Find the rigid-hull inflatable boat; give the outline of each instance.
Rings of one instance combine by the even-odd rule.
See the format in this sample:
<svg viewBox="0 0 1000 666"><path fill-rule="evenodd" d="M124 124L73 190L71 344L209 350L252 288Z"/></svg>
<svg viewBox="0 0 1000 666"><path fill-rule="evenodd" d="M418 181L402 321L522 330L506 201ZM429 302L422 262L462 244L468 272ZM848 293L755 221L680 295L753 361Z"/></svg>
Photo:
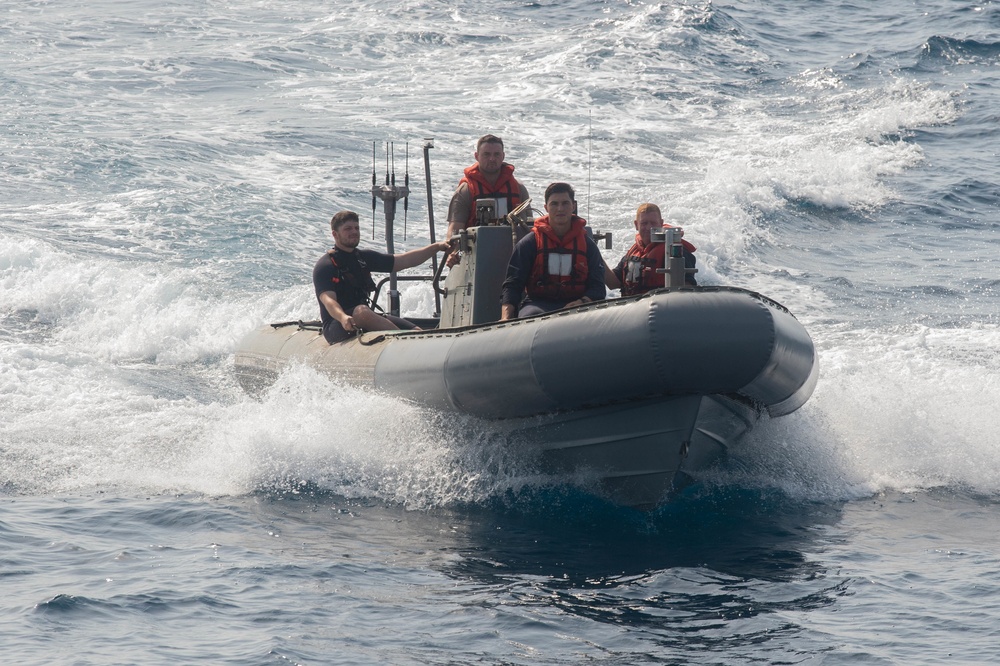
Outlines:
<svg viewBox="0 0 1000 666"><path fill-rule="evenodd" d="M257 393L273 382L289 362L303 362L347 383L379 391L437 409L452 410L495 422L495 426L537 447L546 470L594 475L601 493L619 503L648 509L685 483L690 474L710 465L741 439L764 412L775 418L796 410L810 397L819 374L815 350L807 331L787 309L767 297L740 288L671 286L640 296L594 302L553 313L504 322L499 322L499 291L513 241L511 228L484 226L461 232L463 259L436 290L444 297L440 317L420 322L427 330L362 333L339 344L328 345L315 323L276 324L253 332L242 342L235 356L235 373L248 392Z"/></svg>

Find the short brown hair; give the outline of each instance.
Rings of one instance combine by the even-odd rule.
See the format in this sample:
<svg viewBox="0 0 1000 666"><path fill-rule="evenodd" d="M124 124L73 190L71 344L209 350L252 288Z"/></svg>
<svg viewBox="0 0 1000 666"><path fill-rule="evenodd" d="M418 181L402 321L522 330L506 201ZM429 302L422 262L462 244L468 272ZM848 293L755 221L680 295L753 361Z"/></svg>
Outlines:
<svg viewBox="0 0 1000 666"><path fill-rule="evenodd" d="M356 212L348 210L343 210L336 213L331 220L331 227L332 231L337 231L345 224L350 221L360 222L359 216Z"/></svg>
<svg viewBox="0 0 1000 666"><path fill-rule="evenodd" d="M479 138L476 145L476 151L478 152L484 143L496 143L500 144L502 150L504 147L503 142L501 138L497 136L490 134L486 134Z"/></svg>
<svg viewBox="0 0 1000 666"><path fill-rule="evenodd" d="M556 182L550 184L546 189L544 195L544 202L547 204L551 196L558 193L567 193L572 201L575 201L575 191L570 184L562 182Z"/></svg>

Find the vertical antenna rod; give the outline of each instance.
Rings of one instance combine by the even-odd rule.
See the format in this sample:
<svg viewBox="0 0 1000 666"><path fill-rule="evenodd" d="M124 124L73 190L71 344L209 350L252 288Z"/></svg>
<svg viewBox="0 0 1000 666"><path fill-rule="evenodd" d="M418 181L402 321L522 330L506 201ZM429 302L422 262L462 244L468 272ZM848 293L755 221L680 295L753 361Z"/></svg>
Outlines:
<svg viewBox="0 0 1000 666"><path fill-rule="evenodd" d="M590 123L589 136L588 159L588 185L587 208L587 220L591 220L590 213L591 185L591 164L592 142L593 133L592 130L592 110L590 110Z"/></svg>
<svg viewBox="0 0 1000 666"><path fill-rule="evenodd" d="M404 242L407 237L407 222L408 200L409 183L408 160L408 141L405 144L405 162L404 183L404 187L407 191L407 195L403 198L404 218Z"/></svg>
<svg viewBox="0 0 1000 666"><path fill-rule="evenodd" d="M397 201L408 196L408 189L404 187L396 187L395 182L394 168L390 174L390 158L391 144L387 142L386 147L386 173L385 184L380 187L374 184L372 188L372 197L382 199L385 217L385 226L386 246L388 254L394 254L394 242L393 225ZM397 275L396 271L390 271L389 281L390 315L399 316L400 304L399 293L397 286Z"/></svg>
<svg viewBox="0 0 1000 666"><path fill-rule="evenodd" d="M373 140L372 157L372 206L373 228L372 237L374 240L375 234L375 224L376 202L376 197L374 192L376 185L376 142Z"/></svg>

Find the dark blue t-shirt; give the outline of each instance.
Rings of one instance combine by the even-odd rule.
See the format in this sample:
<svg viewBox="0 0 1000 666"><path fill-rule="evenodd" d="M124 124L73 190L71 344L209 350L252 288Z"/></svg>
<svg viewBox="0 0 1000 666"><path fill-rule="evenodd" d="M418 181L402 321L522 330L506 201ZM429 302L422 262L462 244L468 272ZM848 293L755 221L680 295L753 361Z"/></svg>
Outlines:
<svg viewBox="0 0 1000 666"><path fill-rule="evenodd" d="M317 301L323 292L334 291L341 307L350 314L358 305L366 304L375 286L371 276L372 272L390 272L394 264L394 256L368 249L356 249L352 252L336 249L328 252L319 259L314 268L313 279ZM320 301L321 320L325 329L333 319Z"/></svg>

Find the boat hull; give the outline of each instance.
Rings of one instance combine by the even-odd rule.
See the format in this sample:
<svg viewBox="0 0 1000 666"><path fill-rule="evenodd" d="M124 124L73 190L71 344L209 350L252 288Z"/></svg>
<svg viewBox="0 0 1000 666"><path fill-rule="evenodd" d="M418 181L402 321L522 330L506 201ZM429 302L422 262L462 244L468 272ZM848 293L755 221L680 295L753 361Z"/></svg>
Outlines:
<svg viewBox="0 0 1000 666"><path fill-rule="evenodd" d="M543 471L558 475L573 474L583 483L594 482L598 493L620 504L648 510L690 483L692 475L707 468L726 455L755 424L761 413L759 409L733 396L669 396L646 401L553 415L513 429L519 438L541 450Z"/></svg>
<svg viewBox="0 0 1000 666"><path fill-rule="evenodd" d="M492 420L539 448L545 468L555 473L576 472L597 475L602 493L625 505L648 507L682 484L683 478L715 462L749 430L764 411L775 417L794 411L810 397L818 374L815 350L803 326L782 306L753 292L727 288L662 289L640 297L605 301L536 317L450 329L363 334L338 345L328 345L314 326L269 327L250 334L242 343L233 363L236 375L250 394L264 390L290 361L304 362L344 382L380 391L438 409L455 411Z"/></svg>

